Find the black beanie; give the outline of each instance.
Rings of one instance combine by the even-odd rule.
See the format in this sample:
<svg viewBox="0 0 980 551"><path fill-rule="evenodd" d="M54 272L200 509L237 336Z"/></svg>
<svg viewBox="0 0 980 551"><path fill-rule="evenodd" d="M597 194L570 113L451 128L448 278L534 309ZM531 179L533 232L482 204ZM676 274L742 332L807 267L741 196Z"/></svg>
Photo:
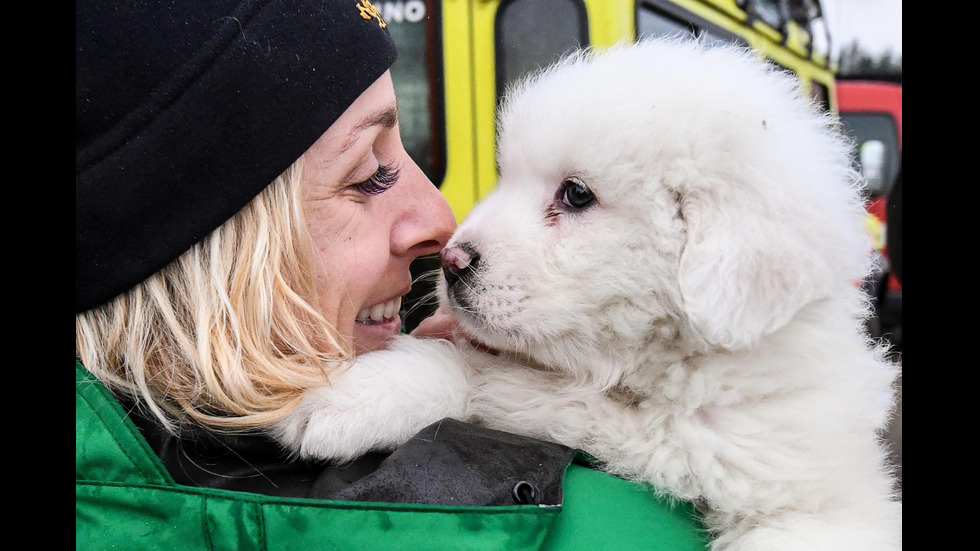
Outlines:
<svg viewBox="0 0 980 551"><path fill-rule="evenodd" d="M128 1L76 0L76 313L98 306L154 274L224 223L298 159L329 127L396 60L395 46L380 15L368 0L134 0Z"/></svg>

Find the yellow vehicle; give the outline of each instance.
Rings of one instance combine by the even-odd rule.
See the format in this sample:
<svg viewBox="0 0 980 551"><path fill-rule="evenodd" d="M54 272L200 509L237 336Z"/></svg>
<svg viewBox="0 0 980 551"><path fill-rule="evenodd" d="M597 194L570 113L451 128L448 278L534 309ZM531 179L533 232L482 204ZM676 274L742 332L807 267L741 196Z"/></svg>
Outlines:
<svg viewBox="0 0 980 551"><path fill-rule="evenodd" d="M509 83L535 69L549 64L574 47L587 46L599 49L649 36L692 34L711 41L736 42L750 47L799 78L807 91L827 109L835 108L834 70L829 61L829 39L819 0L402 0L374 2L399 46L400 53L392 72L398 97L402 137L408 151L446 197L459 221L496 185L495 118L498 101ZM403 315L408 330L431 311L427 305ZM412 270L418 275L439 267L436 259L419 260ZM406 301L409 306L427 293L423 285Z"/></svg>

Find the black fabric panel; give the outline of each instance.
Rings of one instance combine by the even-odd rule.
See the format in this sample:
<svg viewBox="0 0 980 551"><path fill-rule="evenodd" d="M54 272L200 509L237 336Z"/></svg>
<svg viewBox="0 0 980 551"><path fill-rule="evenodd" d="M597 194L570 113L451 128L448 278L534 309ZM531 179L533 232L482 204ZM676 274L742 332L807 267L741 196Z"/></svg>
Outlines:
<svg viewBox="0 0 980 551"><path fill-rule="evenodd" d="M561 503L563 474L577 452L568 447L486 428L452 419L444 419L427 427L392 453L370 453L344 465L293 459L278 443L262 434L238 435L221 435L201 430L188 432L178 438L166 432L154 418L142 414L129 403L122 402L130 416L176 482L183 485L218 488L286 497L299 497L350 501L489 506L528 504L557 505Z"/></svg>
<svg viewBox="0 0 980 551"><path fill-rule="evenodd" d="M314 486L314 495L343 500L456 505L512 505L519 503L558 505L562 499L561 483L564 471L575 455L575 451L565 446L489 429L451 419L444 419L426 428L380 463L377 469L345 487L330 487L330 477L321 477Z"/></svg>

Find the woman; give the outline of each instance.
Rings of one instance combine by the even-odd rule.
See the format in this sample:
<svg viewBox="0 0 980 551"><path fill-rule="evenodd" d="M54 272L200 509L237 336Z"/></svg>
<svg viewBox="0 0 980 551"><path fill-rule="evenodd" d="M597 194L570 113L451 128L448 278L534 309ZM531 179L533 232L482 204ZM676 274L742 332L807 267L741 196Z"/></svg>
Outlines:
<svg viewBox="0 0 980 551"><path fill-rule="evenodd" d="M455 548L518 549L595 547L594 538L660 540L696 548L702 544L684 506L672 509L619 480L572 463L574 450L449 420L431 426L393 453L371 453L343 465L291 459L264 431L291 413L307 390L338 381L354 356L381 349L400 330L399 303L411 286L410 262L444 247L456 224L448 205L401 146L394 89L388 70L397 53L379 13L367 0L219 1L206 2L76 2L76 546L278 547L324 545L346 548ZM629 531L584 512L606 500L632 504L641 525ZM420 336L442 332L439 322L420 325Z"/></svg>

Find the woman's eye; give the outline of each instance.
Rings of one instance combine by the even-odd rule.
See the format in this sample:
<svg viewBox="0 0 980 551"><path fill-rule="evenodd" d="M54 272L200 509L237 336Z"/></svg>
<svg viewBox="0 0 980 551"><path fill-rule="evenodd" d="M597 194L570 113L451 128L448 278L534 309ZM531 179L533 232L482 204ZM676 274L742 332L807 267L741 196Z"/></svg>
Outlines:
<svg viewBox="0 0 980 551"><path fill-rule="evenodd" d="M590 189L578 181L572 179L568 179L563 182L562 187L563 191L561 197L562 202L567 206L574 209L582 209L589 206L595 201L595 197Z"/></svg>
<svg viewBox="0 0 980 551"><path fill-rule="evenodd" d="M358 191L366 195L377 195L389 190L398 180L400 170L392 166L382 164L369 179L354 186Z"/></svg>

